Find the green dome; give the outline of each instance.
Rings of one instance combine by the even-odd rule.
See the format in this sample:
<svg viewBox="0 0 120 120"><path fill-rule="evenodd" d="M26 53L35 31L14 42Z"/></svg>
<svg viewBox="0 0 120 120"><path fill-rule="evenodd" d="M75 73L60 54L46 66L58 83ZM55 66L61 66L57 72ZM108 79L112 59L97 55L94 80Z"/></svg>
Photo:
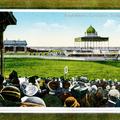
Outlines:
<svg viewBox="0 0 120 120"><path fill-rule="evenodd" d="M94 35L96 32L96 30L91 26L87 29L86 33L89 34L93 33Z"/></svg>

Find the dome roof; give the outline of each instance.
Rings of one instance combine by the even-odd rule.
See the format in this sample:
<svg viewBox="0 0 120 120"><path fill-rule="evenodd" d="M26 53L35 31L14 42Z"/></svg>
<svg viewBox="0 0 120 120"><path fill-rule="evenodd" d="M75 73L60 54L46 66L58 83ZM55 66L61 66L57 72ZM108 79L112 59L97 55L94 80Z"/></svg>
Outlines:
<svg viewBox="0 0 120 120"><path fill-rule="evenodd" d="M87 34L91 34L91 33L95 34L96 32L96 31L91 25L86 31Z"/></svg>

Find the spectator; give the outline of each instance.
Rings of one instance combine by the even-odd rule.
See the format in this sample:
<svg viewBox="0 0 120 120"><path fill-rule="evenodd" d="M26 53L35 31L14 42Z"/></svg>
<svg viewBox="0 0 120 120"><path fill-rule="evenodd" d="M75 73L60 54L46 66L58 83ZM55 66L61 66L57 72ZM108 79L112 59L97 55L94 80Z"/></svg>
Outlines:
<svg viewBox="0 0 120 120"><path fill-rule="evenodd" d="M2 90L3 86L4 77L1 75L0 76L0 92Z"/></svg>
<svg viewBox="0 0 120 120"><path fill-rule="evenodd" d="M118 101L119 97L119 91L116 89L111 89L108 94L109 98L108 97L108 102L106 103L106 107L115 107Z"/></svg>
<svg viewBox="0 0 120 120"><path fill-rule="evenodd" d="M20 91L17 87L13 86L6 86L6 87L2 89L1 94L4 100L3 103L4 106L13 106L11 107L15 106L19 106L21 101L21 95Z"/></svg>
<svg viewBox="0 0 120 120"><path fill-rule="evenodd" d="M26 97L21 98L21 102L22 101L20 106L23 107L46 107L46 104L45 103L41 98L37 97L30 97L24 96Z"/></svg>
<svg viewBox="0 0 120 120"><path fill-rule="evenodd" d="M80 105L77 100L73 97L70 97L66 98L66 99L64 103L64 107L80 107Z"/></svg>
<svg viewBox="0 0 120 120"><path fill-rule="evenodd" d="M10 83L11 83L15 86L19 88L20 86L18 76L17 72L13 70L10 74L9 77L9 79Z"/></svg>

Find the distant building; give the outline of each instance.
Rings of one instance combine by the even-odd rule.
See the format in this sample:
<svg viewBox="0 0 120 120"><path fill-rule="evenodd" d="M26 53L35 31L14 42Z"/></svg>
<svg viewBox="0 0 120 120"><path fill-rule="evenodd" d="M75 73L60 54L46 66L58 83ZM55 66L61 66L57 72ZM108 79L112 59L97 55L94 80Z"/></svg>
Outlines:
<svg viewBox="0 0 120 120"><path fill-rule="evenodd" d="M104 46L105 47L109 47L109 38L108 37L104 37L98 36L97 31L96 33L95 27L94 29L91 25L90 28L89 26L85 33L85 36L81 37L75 38L75 42L74 40L75 43L79 43L80 47L82 47L86 49L92 49L90 48L96 49L94 48L99 48L99 49Z"/></svg>
<svg viewBox="0 0 120 120"><path fill-rule="evenodd" d="M26 40L5 40L4 43L4 48L5 52L11 51L12 52L22 51L26 52L27 50L27 44Z"/></svg>

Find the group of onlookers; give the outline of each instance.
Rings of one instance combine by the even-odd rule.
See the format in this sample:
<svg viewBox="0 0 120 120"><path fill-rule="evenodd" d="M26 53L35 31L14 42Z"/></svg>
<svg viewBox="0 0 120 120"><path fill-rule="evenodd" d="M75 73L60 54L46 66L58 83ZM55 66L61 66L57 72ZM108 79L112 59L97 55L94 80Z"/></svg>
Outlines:
<svg viewBox="0 0 120 120"><path fill-rule="evenodd" d="M79 76L73 77L67 80L62 76L63 77L57 78L58 77L50 78L40 78L37 76L32 76L28 78L19 78L17 73L16 71L12 71L9 76L8 79L4 79L4 78L1 74L0 77L0 106L2 107L7 106L28 107L120 107L120 82L117 80L108 80L102 79L90 80L86 77Z"/></svg>

